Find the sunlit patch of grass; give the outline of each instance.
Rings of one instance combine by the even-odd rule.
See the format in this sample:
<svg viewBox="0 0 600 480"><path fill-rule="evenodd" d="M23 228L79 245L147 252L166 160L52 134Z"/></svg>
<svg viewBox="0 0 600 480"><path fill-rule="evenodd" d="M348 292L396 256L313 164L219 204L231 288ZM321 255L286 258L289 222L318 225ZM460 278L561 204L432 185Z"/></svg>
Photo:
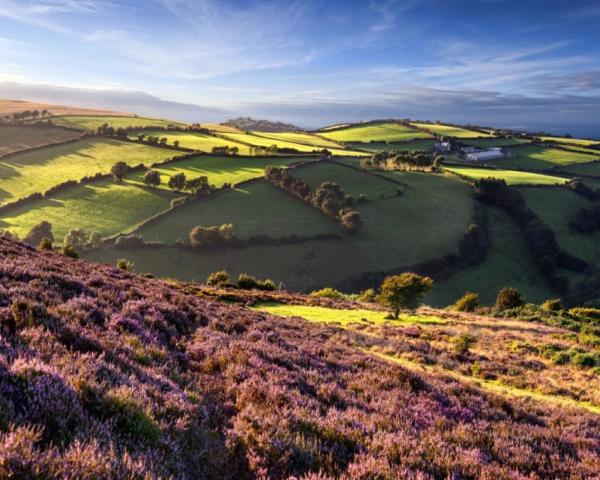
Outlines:
<svg viewBox="0 0 600 480"><path fill-rule="evenodd" d="M587 402L561 396L548 394L533 390L511 386L496 380L490 380L473 377L449 370L437 365L428 365L416 362L403 358L393 356L373 350L364 350L365 352L375 356L385 361L398 364L408 369L416 372L439 375L441 373L461 382L469 384L500 395L521 398L527 398L557 406L561 406L575 408L582 408L593 413L600 414L600 406Z"/></svg>
<svg viewBox="0 0 600 480"><path fill-rule="evenodd" d="M398 319L392 319L388 318L388 312L362 309L339 309L315 306L281 304L275 303L259 303L253 308L275 315L285 317L300 317L312 322L331 324L338 324L344 327L352 324L399 325L424 324L445 324L444 320L434 316L418 314L401 314Z"/></svg>

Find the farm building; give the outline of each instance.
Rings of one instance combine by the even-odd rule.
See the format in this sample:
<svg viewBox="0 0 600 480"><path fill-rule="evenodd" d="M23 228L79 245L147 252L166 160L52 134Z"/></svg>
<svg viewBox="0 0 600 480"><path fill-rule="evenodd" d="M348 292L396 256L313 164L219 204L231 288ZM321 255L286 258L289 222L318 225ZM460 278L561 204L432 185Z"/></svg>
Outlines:
<svg viewBox="0 0 600 480"><path fill-rule="evenodd" d="M472 161L482 161L499 159L504 157L504 154L501 148L493 148L489 149L473 152L466 154L466 159Z"/></svg>
<svg viewBox="0 0 600 480"><path fill-rule="evenodd" d="M449 152L452 150L452 146L450 142L439 142L434 145L435 150L442 152Z"/></svg>

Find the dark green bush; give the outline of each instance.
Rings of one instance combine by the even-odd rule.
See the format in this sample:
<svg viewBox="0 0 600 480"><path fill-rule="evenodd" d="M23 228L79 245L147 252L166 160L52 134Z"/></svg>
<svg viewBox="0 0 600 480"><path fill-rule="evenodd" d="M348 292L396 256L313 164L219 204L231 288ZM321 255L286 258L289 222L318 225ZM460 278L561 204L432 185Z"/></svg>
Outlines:
<svg viewBox="0 0 600 480"><path fill-rule="evenodd" d="M48 251L52 250L52 242L49 238L45 237L39 242L38 249L41 250Z"/></svg>
<svg viewBox="0 0 600 480"><path fill-rule="evenodd" d="M498 293L495 306L497 310L501 311L504 310L520 307L524 305L524 300L520 293L515 289L511 287L504 287Z"/></svg>
<svg viewBox="0 0 600 480"><path fill-rule="evenodd" d="M450 308L455 311L462 312L472 312L476 310L480 305L479 300L479 294L472 292L467 292L453 304Z"/></svg>

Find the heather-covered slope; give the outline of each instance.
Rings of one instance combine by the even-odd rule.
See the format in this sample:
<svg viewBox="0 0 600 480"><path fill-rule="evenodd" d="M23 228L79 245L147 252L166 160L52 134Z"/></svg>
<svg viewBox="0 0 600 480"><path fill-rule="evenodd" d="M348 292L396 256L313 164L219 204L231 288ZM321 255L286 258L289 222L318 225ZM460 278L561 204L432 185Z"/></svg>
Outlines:
<svg viewBox="0 0 600 480"><path fill-rule="evenodd" d="M600 420L597 415L574 409L546 407L517 399L509 401L447 379L421 376L346 346L342 330L294 319L283 319L240 307L232 307L185 293L177 287L103 266L36 251L0 238L0 452L0 478L274 478L301 477L485 479L597 478L600 467Z"/></svg>

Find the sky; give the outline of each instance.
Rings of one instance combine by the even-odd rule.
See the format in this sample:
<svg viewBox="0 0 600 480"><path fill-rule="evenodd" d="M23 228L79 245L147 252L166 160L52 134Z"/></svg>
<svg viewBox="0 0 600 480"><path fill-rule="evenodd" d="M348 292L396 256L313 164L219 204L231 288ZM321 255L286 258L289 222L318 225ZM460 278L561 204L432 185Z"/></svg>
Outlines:
<svg viewBox="0 0 600 480"><path fill-rule="evenodd" d="M220 121L233 116L247 115L291 122L308 129L334 123L389 117L437 120L564 133L600 138L600 0L385 0L381 1L327 0L247 1L231 0L0 0L0 97L112 109L188 121Z"/></svg>

